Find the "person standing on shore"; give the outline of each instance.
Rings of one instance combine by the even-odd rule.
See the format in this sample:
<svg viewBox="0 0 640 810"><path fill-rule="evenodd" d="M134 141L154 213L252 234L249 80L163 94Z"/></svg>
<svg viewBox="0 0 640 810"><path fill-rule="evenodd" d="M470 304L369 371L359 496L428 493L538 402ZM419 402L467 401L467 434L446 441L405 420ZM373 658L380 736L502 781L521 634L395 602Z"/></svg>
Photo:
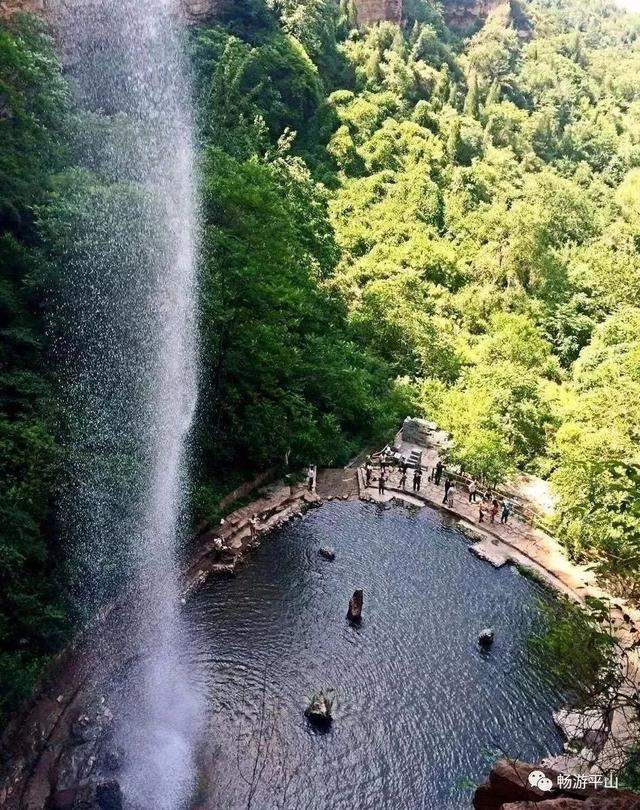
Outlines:
<svg viewBox="0 0 640 810"><path fill-rule="evenodd" d="M257 515L254 513L250 519L249 524L250 536L252 540L256 538L257 532Z"/></svg>
<svg viewBox="0 0 640 810"><path fill-rule="evenodd" d="M508 500L504 500L502 506L501 519L500 521L502 525L507 525L511 510L511 505Z"/></svg>
<svg viewBox="0 0 640 810"><path fill-rule="evenodd" d="M406 487L407 475L407 471L406 464L402 464L401 468L400 487L403 491Z"/></svg>
<svg viewBox="0 0 640 810"><path fill-rule="evenodd" d="M483 501L480 501L479 506L479 523L485 522L484 521L485 509Z"/></svg>
<svg viewBox="0 0 640 810"><path fill-rule="evenodd" d="M469 495L469 503L476 503L476 485L474 480L471 480L468 487Z"/></svg>
<svg viewBox="0 0 640 810"><path fill-rule="evenodd" d="M444 488L444 495L442 503L445 504L447 503L447 498L450 487L451 489L452 483L451 479L448 476L445 481Z"/></svg>
<svg viewBox="0 0 640 810"><path fill-rule="evenodd" d="M434 483L439 487L441 479L443 472L443 464L441 460L438 460L435 468L434 479Z"/></svg>
<svg viewBox="0 0 640 810"><path fill-rule="evenodd" d="M309 465L307 474L308 484L308 491L312 493L315 479L315 469L313 465Z"/></svg>
<svg viewBox="0 0 640 810"><path fill-rule="evenodd" d="M494 498L491 505L490 515L491 517L491 523L494 523L499 509L499 504L498 499Z"/></svg>
<svg viewBox="0 0 640 810"><path fill-rule="evenodd" d="M422 472L419 466L415 470L413 480L413 492L419 492L421 485L421 480Z"/></svg>
<svg viewBox="0 0 640 810"><path fill-rule="evenodd" d="M371 479L373 468L370 460L368 460L365 466L365 471L366 487L369 487L371 483Z"/></svg>
<svg viewBox="0 0 640 810"><path fill-rule="evenodd" d="M453 508L454 504L455 485L452 482L448 489L447 494L447 504L449 508Z"/></svg>
<svg viewBox="0 0 640 810"><path fill-rule="evenodd" d="M379 494L383 495L385 494L386 474L386 470L383 468L381 468L379 479Z"/></svg>

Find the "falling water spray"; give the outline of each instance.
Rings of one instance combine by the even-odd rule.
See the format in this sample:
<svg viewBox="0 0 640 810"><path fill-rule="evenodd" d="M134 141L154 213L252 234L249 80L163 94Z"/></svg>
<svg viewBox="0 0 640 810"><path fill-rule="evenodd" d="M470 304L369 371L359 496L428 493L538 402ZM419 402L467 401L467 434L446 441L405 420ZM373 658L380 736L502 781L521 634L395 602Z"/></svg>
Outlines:
<svg viewBox="0 0 640 810"><path fill-rule="evenodd" d="M194 779L194 754L201 710L189 628L181 614L177 556L183 531L188 441L197 397L196 279L197 205L195 190L193 132L183 27L175 0L74 0L68 3L59 29L79 107L76 147L81 168L71 180L75 194L65 227L69 237L62 256L65 277L61 322L70 434L70 483L62 512L75 549L75 592L88 615L113 598L121 600L126 630L120 642L128 651L116 713L117 739L124 754L121 780L127 806L149 810L170 810L184 806Z"/></svg>

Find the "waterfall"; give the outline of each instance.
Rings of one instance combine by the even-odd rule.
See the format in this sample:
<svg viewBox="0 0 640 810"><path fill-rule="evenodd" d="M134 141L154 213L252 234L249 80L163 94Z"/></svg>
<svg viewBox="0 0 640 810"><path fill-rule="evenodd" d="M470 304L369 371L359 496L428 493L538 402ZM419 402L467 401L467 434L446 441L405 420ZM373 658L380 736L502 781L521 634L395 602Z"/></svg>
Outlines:
<svg viewBox="0 0 640 810"><path fill-rule="evenodd" d="M202 713L189 631L180 612L178 564L188 466L188 440L197 397L196 269L197 201L195 192L193 131L183 26L172 0L74 0L68 3L59 31L80 111L76 146L81 167L75 179L79 203L69 215L68 243L63 252L65 293L61 311L70 435L70 482L63 507L64 521L75 547L76 594L88 614L116 594L125 594L126 631L121 641L129 660L116 711L117 739L124 754L121 780L127 806L155 810L183 807L193 783L195 747Z"/></svg>

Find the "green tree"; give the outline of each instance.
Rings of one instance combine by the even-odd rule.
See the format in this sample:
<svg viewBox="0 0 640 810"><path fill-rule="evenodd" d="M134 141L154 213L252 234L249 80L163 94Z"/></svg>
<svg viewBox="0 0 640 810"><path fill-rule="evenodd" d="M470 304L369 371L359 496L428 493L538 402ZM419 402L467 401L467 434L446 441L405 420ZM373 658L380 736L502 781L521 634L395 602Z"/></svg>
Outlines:
<svg viewBox="0 0 640 810"><path fill-rule="evenodd" d="M50 271L34 219L34 210L45 203L52 185L52 175L64 166L68 155L69 92L50 40L34 20L23 16L6 25L0 23L0 313L2 324L2 347L0 351L0 552L0 721L30 693L49 657L58 649L69 627L60 572L62 551L53 529L53 504L60 468L59 424L44 307Z"/></svg>
<svg viewBox="0 0 640 810"><path fill-rule="evenodd" d="M468 89L464 105L464 114L477 119L479 116L479 92L477 76L474 72L470 77L468 83Z"/></svg>

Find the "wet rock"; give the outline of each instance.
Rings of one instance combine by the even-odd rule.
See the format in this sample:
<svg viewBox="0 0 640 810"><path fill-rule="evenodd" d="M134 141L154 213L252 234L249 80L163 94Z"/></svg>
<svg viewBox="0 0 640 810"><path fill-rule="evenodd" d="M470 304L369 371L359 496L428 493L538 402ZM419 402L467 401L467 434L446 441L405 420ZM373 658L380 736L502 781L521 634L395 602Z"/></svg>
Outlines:
<svg viewBox="0 0 640 810"><path fill-rule="evenodd" d="M316 724L322 726L328 726L332 721L333 696L329 693L322 690L313 695L305 711L307 718Z"/></svg>
<svg viewBox="0 0 640 810"><path fill-rule="evenodd" d="M491 646L493 644L495 636L495 632L493 628L484 628L479 635L479 643L481 646L486 648Z"/></svg>
<svg viewBox="0 0 640 810"><path fill-rule="evenodd" d="M319 555L325 559L331 561L335 560L336 554L334 547L323 547L319 549Z"/></svg>
<svg viewBox="0 0 640 810"><path fill-rule="evenodd" d="M362 619L363 597L363 590L356 590L350 600L347 615L347 619L354 624L359 624Z"/></svg>
<svg viewBox="0 0 640 810"><path fill-rule="evenodd" d="M124 757L124 753L121 748L114 746L104 751L103 759L104 769L109 772L114 773L120 770Z"/></svg>
<svg viewBox="0 0 640 810"><path fill-rule="evenodd" d="M119 783L114 780L113 780L96 785L96 802L100 810L122 810L123 806L123 801L121 789Z"/></svg>
<svg viewBox="0 0 640 810"><path fill-rule="evenodd" d="M76 787L63 790L55 791L50 798L49 805L50 810L72 810L77 796L77 789Z"/></svg>
<svg viewBox="0 0 640 810"><path fill-rule="evenodd" d="M85 794L95 782L105 763L105 753L116 750L112 740L113 715L102 697L84 711L80 712L70 724L68 741L63 745L52 774L52 783L54 787L54 795L61 794L62 798L70 791L77 791L73 804L74 810L93 807L94 795Z"/></svg>
<svg viewBox="0 0 640 810"><path fill-rule="evenodd" d="M93 720L86 714L81 714L71 725L71 736L74 741L78 743L85 743L96 739L100 733L100 725L97 720Z"/></svg>
<svg viewBox="0 0 640 810"><path fill-rule="evenodd" d="M92 774L95 763L95 756L96 746L94 742L75 745L63 750L57 763L55 784L58 792L77 789L79 785L84 784Z"/></svg>
<svg viewBox="0 0 640 810"><path fill-rule="evenodd" d="M456 528L464 535L468 538L473 541L481 541L487 538L483 532L476 529L465 521L457 521Z"/></svg>
<svg viewBox="0 0 640 810"><path fill-rule="evenodd" d="M73 810L96 810L95 795L95 784L91 783L86 783L78 788L73 806Z"/></svg>

